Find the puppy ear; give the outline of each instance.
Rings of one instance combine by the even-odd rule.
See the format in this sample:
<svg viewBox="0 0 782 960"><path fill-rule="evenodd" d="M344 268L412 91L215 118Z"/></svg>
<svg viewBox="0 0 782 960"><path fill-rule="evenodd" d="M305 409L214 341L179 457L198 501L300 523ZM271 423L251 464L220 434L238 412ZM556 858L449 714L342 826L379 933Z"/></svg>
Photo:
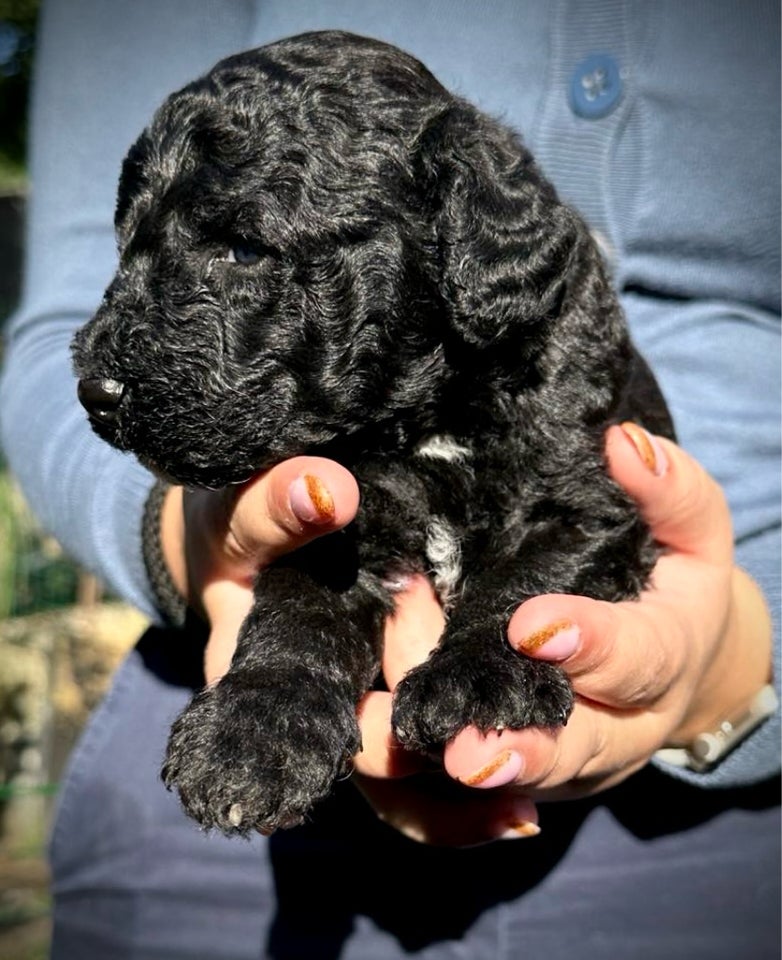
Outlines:
<svg viewBox="0 0 782 960"><path fill-rule="evenodd" d="M452 327L472 347L507 346L509 340L540 339L536 327L559 314L569 281L587 230L575 214L558 201L553 187L542 177L528 151L513 133L461 101L432 120L419 139L420 155L435 205L433 214L440 251L442 296L450 310Z"/></svg>

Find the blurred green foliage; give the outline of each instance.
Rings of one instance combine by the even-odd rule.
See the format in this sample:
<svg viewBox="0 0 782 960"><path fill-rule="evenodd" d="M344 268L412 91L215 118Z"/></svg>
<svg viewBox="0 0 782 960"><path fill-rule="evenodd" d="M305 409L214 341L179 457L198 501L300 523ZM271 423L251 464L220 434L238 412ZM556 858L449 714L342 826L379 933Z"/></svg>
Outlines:
<svg viewBox="0 0 782 960"><path fill-rule="evenodd" d="M0 187L13 188L23 181L26 144L27 108L34 51L34 42L39 0L0 0Z"/></svg>
<svg viewBox="0 0 782 960"><path fill-rule="evenodd" d="M10 617L21 616L74 603L78 592L79 571L63 553L56 541L42 533L24 501L13 479L0 463L0 620Z"/></svg>
<svg viewBox="0 0 782 960"><path fill-rule="evenodd" d="M78 590L78 571L53 540L42 533L26 505L14 481L6 469L0 453L0 620L73 603ZM0 0L0 194L17 193L25 184L25 168L27 113L39 0ZM24 201L6 197L0 220L0 249L4 261L0 265L0 325L13 306L18 290L18 274L21 268L20 252L22 217L10 204ZM2 358L2 346L0 342L0 362Z"/></svg>

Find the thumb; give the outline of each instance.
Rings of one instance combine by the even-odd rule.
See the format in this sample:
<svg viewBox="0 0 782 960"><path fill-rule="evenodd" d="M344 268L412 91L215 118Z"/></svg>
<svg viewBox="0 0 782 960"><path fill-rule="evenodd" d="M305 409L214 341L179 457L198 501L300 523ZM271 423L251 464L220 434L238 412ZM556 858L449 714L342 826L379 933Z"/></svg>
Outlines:
<svg viewBox="0 0 782 960"><path fill-rule="evenodd" d="M731 560L733 547L730 513L723 491L713 478L690 456L675 443L649 433L635 423L629 422L608 429L606 436L606 455L611 475L636 502L658 543L680 553L698 556L720 564Z"/></svg>
<svg viewBox="0 0 782 960"><path fill-rule="evenodd" d="M210 625L210 635L205 654L206 681L213 684L227 671L234 653L239 630L252 605L252 585L259 569L283 554L298 548L318 537L341 528L354 518L359 504L358 487L352 474L336 462L324 458L298 457L283 462L240 486L220 491L188 491L184 493L180 515L184 525L185 561L188 595L193 605L202 611Z"/></svg>
<svg viewBox="0 0 782 960"><path fill-rule="evenodd" d="M204 532L223 549L222 563L217 565L216 573L239 579L255 572L283 554L302 546L316 538L341 528L353 519L358 509L359 493L355 479L349 471L334 461L315 457L297 457L285 461L241 485L220 491L191 491L185 498L186 526L197 540L202 540Z"/></svg>

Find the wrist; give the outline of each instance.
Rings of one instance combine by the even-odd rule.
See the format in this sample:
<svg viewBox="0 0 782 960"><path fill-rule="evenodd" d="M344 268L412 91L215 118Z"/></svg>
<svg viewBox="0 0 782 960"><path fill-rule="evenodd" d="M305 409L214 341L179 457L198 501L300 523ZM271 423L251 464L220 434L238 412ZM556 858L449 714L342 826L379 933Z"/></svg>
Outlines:
<svg viewBox="0 0 782 960"><path fill-rule="evenodd" d="M704 769L715 761L708 759L714 754L720 759L763 721L775 707L773 690L768 688L772 673L772 632L771 619L761 591L752 579L739 568L734 568L731 579L732 599L722 637L705 671L682 721L668 737L664 747L678 749L684 754L677 762L672 754L660 758L697 769L697 757L706 758L699 769Z"/></svg>

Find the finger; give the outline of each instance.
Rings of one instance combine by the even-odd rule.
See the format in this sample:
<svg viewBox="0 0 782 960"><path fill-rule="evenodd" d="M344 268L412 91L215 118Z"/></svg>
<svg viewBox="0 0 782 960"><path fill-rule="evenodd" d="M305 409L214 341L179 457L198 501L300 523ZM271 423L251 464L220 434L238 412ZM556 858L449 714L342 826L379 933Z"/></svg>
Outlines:
<svg viewBox="0 0 782 960"><path fill-rule="evenodd" d="M612 604L564 595L541 596L528 601L514 613L509 626L509 640L516 649L531 656L562 663L580 694L607 706L622 708L649 705L660 699L680 678L688 662L701 655L699 638L720 632L726 605L707 601L709 597L726 596L730 586L731 526L721 491L708 475L675 445L652 437L632 424L610 429L606 443L613 476L635 497L657 537L673 548L658 560L649 588L639 601Z"/></svg>
<svg viewBox="0 0 782 960"><path fill-rule="evenodd" d="M396 778L408 776L426 769L430 766L427 760L419 755L405 749L393 735L391 722L392 694L381 691L372 691L364 696L358 706L357 715L361 731L362 749L354 758L354 768L358 773L373 777Z"/></svg>
<svg viewBox="0 0 782 960"><path fill-rule="evenodd" d="M561 664L579 695L614 709L632 709L656 704L678 682L694 652L696 614L692 599L683 598L693 609L683 607L666 594L647 593L641 602L610 603L571 595L548 595L530 599L515 611L509 623L508 634L510 644L521 654Z"/></svg>
<svg viewBox="0 0 782 960"><path fill-rule="evenodd" d="M358 776L354 781L381 820L415 841L437 846L470 847L500 839L516 839L535 836L540 833L536 808L529 798L510 791L480 792L469 791L439 774L424 774L403 780L389 780Z"/></svg>
<svg viewBox="0 0 782 960"><path fill-rule="evenodd" d="M431 765L427 760L402 748L393 736L390 721L393 695L383 692L371 692L362 699L358 712L362 735L362 751L354 758L355 782L381 819L410 838L428 844L460 847L478 845L495 839L534 836L539 832L534 804L526 797L507 791L479 797L437 774L423 772Z"/></svg>
<svg viewBox="0 0 782 960"><path fill-rule="evenodd" d="M566 726L555 730L535 728L484 735L471 728L462 731L447 745L444 756L444 767L449 775L465 785L483 789L492 784L475 776L490 768L498 757L518 757L514 777L507 782L522 790L533 799L562 799L606 788L645 764L662 741L664 724L653 715L642 712L615 712L586 701L578 701Z"/></svg>
<svg viewBox="0 0 782 960"><path fill-rule="evenodd" d="M402 592L395 596L395 611L387 620L385 627L383 658L383 671L387 686L392 690L408 671L425 660L437 644L444 628L445 620L442 609L435 597L431 584L422 575L410 578Z"/></svg>
<svg viewBox="0 0 782 960"><path fill-rule="evenodd" d="M190 586L195 597L199 597L201 587L210 580L229 579L249 585L260 567L322 535L340 528L352 520L358 508L359 496L357 484L351 473L333 461L322 458L298 457L283 462L244 484L219 491L186 490L183 499L185 545Z"/></svg>
<svg viewBox="0 0 782 960"><path fill-rule="evenodd" d="M524 755L519 749L518 731L490 731L484 734L473 727L467 727L458 733L455 738L446 745L443 756L443 765L447 773L465 786L483 790L489 790L512 784L524 775L526 765Z"/></svg>
<svg viewBox="0 0 782 960"><path fill-rule="evenodd" d="M285 553L302 546L317 537L341 528L353 519L358 508L359 498L358 486L352 474L338 463L324 458L296 457L283 462L238 488L234 494L229 516L229 529L239 556L252 558L256 565L263 566Z"/></svg>
<svg viewBox="0 0 782 960"><path fill-rule="evenodd" d="M718 564L729 561L732 557L733 541L730 514L722 489L698 463L677 445L663 438L653 436L634 423L609 428L606 435L606 454L611 475L637 503L658 542L674 550L702 557L710 562Z"/></svg>
<svg viewBox="0 0 782 960"><path fill-rule="evenodd" d="M524 756L524 769L518 780L531 795L540 798L555 799L584 795L604 789L622 780L646 764L663 742L667 728L666 721L659 715L650 711L614 711L588 701L578 700L566 727L551 734L547 731L530 729L516 733L515 748Z"/></svg>
<svg viewBox="0 0 782 960"><path fill-rule="evenodd" d="M258 569L283 553L344 525L352 519L358 507L358 489L352 474L334 462L323 458L301 457L284 462L240 487L217 493L210 491L192 491L185 496L184 505L188 521L186 527L190 540L188 573L191 586L190 594L210 624L211 630L204 657L206 683L214 683L227 672L234 653L240 627L252 604L251 586ZM208 554L210 542L218 560Z"/></svg>
<svg viewBox="0 0 782 960"><path fill-rule="evenodd" d="M248 588L229 580L219 580L206 585L204 596L204 606L210 626L210 633L204 653L204 672L207 685L212 685L218 681L228 672L236 647L240 628L252 605L252 591Z"/></svg>
<svg viewBox="0 0 782 960"><path fill-rule="evenodd" d="M389 690L393 690L407 671L424 660L436 645L444 625L444 616L428 581L423 577L416 576L409 578L404 589L395 597L396 607L393 615L388 618L385 628L383 659L384 677ZM367 694L359 705L358 716L362 734L362 749L353 762L360 773L375 777L397 777L406 776L431 766L427 760L403 748L393 734L391 720L392 694L378 691Z"/></svg>

